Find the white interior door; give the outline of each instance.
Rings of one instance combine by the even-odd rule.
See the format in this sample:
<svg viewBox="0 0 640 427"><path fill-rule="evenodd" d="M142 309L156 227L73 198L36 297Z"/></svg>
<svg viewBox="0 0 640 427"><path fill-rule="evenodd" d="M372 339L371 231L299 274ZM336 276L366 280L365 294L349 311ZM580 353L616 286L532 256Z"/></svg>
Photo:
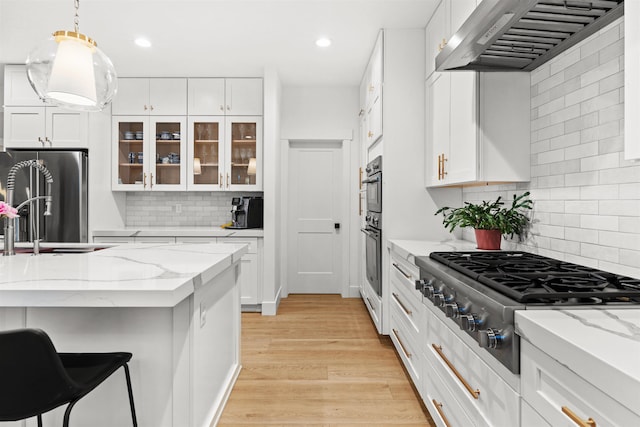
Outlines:
<svg viewBox="0 0 640 427"><path fill-rule="evenodd" d="M342 286L341 281L342 262L341 229L336 227L336 223L342 225L340 203L342 171L342 142L313 142L290 143L289 158L288 213L291 226L288 231L288 293L341 293Z"/></svg>

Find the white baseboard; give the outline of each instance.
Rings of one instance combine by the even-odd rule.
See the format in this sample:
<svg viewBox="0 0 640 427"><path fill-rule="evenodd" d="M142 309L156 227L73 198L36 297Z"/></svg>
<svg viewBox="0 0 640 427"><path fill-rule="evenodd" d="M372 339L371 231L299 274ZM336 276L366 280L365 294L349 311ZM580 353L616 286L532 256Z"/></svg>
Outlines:
<svg viewBox="0 0 640 427"><path fill-rule="evenodd" d="M271 301L263 301L262 306L262 316L272 316L277 314L277 309L280 303L281 299L281 294L282 288L280 287L277 292L275 300Z"/></svg>

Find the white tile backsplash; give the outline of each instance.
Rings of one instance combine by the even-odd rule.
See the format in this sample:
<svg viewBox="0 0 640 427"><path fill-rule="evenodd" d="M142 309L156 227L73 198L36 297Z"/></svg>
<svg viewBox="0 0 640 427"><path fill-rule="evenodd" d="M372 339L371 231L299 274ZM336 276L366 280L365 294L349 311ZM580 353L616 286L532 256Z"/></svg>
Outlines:
<svg viewBox="0 0 640 427"><path fill-rule="evenodd" d="M623 32L624 18L621 18L569 50L531 72L532 93L531 106L531 165L532 179L528 184L496 185L467 187L463 189L463 201L477 202L503 196L506 201L528 189L535 204L532 214L532 227L525 241L507 240L503 247L510 249L525 249L536 253L640 278L640 162L623 160L624 78L623 66L624 48ZM473 231L464 229L463 238L474 241Z"/></svg>
<svg viewBox="0 0 640 427"><path fill-rule="evenodd" d="M126 227L170 227L175 226L198 227L202 226L217 227L231 220L231 197L245 196L263 196L258 192L244 192L240 193L232 192L128 192L126 198Z"/></svg>

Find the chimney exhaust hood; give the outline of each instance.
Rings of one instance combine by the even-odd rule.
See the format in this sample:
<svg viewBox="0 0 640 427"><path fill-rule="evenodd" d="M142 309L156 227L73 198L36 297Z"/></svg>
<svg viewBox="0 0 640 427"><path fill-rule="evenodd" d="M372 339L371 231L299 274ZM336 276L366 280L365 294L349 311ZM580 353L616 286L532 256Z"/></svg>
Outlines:
<svg viewBox="0 0 640 427"><path fill-rule="evenodd" d="M436 58L436 71L466 70L487 71L531 71L552 58L591 35L623 15L624 0L589 1L579 0L482 0L478 6L455 34L450 39Z"/></svg>

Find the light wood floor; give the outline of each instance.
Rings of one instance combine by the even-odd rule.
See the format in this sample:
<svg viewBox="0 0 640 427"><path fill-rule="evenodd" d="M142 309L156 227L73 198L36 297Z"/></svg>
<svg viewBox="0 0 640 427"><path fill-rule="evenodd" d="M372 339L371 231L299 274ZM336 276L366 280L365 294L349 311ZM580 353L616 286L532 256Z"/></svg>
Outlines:
<svg viewBox="0 0 640 427"><path fill-rule="evenodd" d="M389 338L378 336L361 299L343 299L338 295L291 295L281 302L277 316L262 316L257 313L242 313L242 370L218 426L323 426L327 427L366 426L434 426L433 422L413 387Z"/></svg>

